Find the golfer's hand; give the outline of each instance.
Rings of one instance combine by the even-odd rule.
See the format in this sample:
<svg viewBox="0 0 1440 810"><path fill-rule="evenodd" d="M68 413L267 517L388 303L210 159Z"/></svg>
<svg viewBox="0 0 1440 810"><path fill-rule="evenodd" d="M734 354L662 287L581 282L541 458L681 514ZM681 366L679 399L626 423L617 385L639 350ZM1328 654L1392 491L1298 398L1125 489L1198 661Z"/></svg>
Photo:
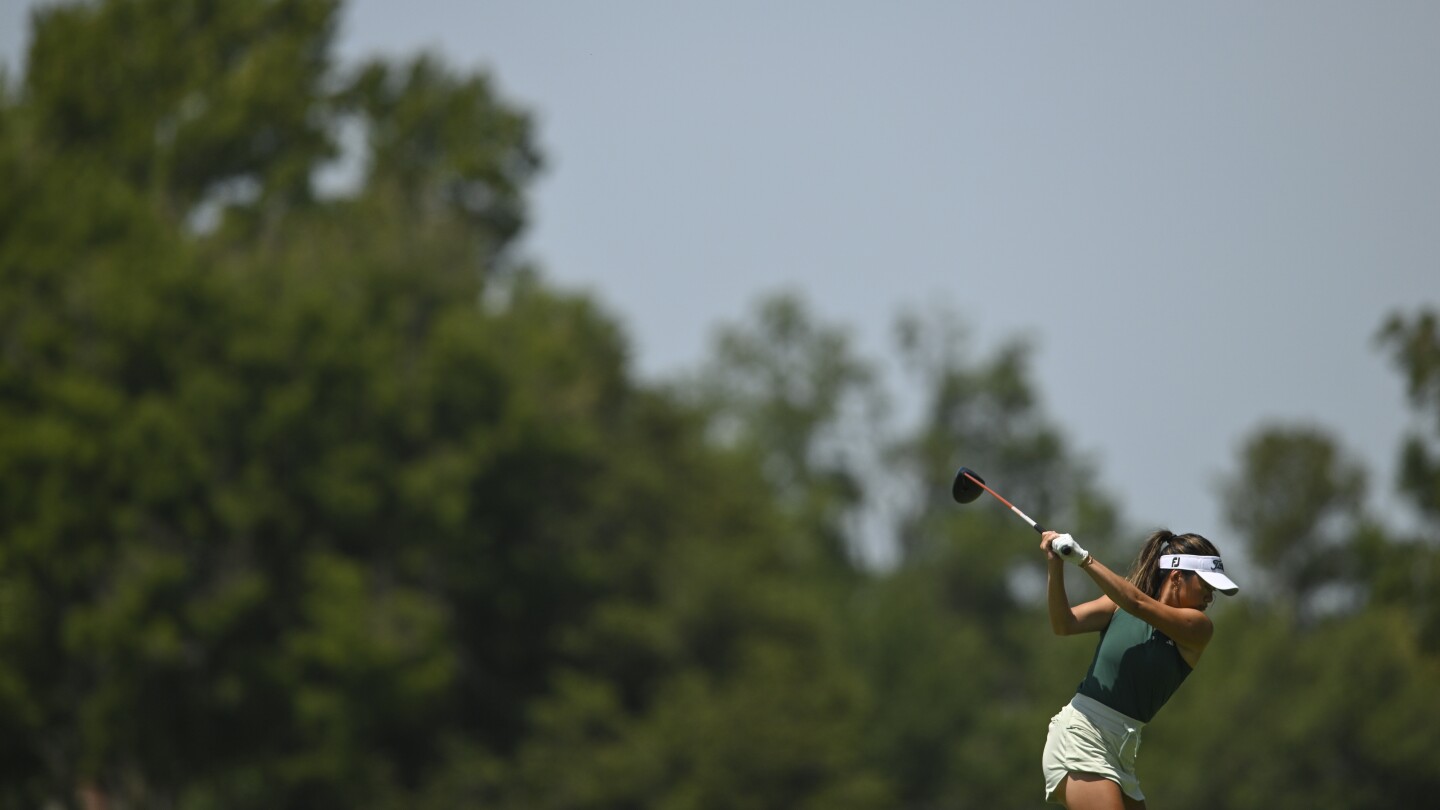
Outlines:
<svg viewBox="0 0 1440 810"><path fill-rule="evenodd" d="M1044 532L1042 536L1042 546L1045 550L1049 559L1058 559L1080 565L1089 559L1089 552L1079 545L1070 535L1051 532Z"/></svg>
<svg viewBox="0 0 1440 810"><path fill-rule="evenodd" d="M1048 560L1059 561L1063 562L1063 558L1052 549L1051 545L1052 541L1063 535L1054 531L1046 531L1042 533L1040 546L1045 553Z"/></svg>

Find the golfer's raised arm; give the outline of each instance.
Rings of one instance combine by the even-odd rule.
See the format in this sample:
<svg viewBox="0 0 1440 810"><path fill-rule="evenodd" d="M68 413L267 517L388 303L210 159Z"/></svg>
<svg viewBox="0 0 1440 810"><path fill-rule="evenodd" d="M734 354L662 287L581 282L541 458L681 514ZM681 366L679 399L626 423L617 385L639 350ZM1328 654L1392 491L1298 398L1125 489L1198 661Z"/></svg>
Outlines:
<svg viewBox="0 0 1440 810"><path fill-rule="evenodd" d="M1158 629L1183 647L1191 648L1197 655L1207 645L1213 632L1213 624L1202 611L1194 608L1173 606L1147 594L1128 580L1102 564L1067 535L1049 536L1053 533L1046 532L1045 544L1048 552L1054 555L1053 544L1060 543L1068 544L1064 559L1074 562L1081 570L1090 575L1108 599L1121 609ZM1052 627L1055 615L1052 609Z"/></svg>
<svg viewBox="0 0 1440 810"><path fill-rule="evenodd" d="M1047 531L1042 533L1041 547L1047 552L1047 609L1052 631L1057 635L1063 636L1103 630L1107 626L1117 606L1111 599L1103 596L1095 600L1071 607L1064 584L1064 560L1050 548L1050 541L1059 535L1055 532Z"/></svg>

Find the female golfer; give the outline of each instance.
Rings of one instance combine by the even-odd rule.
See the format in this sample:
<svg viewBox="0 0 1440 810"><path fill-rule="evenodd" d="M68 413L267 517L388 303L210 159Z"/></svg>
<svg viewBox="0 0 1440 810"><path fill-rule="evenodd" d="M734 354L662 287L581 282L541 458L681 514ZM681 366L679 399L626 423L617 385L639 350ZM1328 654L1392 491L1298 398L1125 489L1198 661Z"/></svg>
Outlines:
<svg viewBox="0 0 1440 810"><path fill-rule="evenodd" d="M1040 545L1048 559L1048 614L1055 634L1102 633L1091 664L1073 699L1051 721L1042 761L1047 801L1075 810L1133 810L1146 805L1134 770L1142 727L1153 718L1198 663L1214 629L1205 612L1216 590L1233 595L1239 587L1225 575L1219 552L1207 539L1195 534L1176 535L1164 530L1149 535L1128 577L1123 578L1098 561L1067 535L1044 531ZM1093 579L1104 595L1071 608L1064 585L1064 564L1068 559Z"/></svg>

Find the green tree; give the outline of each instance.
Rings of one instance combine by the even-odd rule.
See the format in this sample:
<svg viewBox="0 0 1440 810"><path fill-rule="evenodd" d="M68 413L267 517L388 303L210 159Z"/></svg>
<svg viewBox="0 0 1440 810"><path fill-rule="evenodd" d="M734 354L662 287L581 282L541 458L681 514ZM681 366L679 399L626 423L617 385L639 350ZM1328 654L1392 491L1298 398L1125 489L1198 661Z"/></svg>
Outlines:
<svg viewBox="0 0 1440 810"><path fill-rule="evenodd" d="M368 186L358 198L321 206L307 186L329 143L328 49L334 3L113 3L43 9L21 92L3 111L3 221L4 427L0 465L6 492L0 575L7 716L6 784L19 804L71 798L76 786L133 802L224 801L228 806L345 803L415 781L454 710L473 664L455 643L457 607L500 616L523 605L456 604L481 583L445 581L479 528L468 500L488 483L568 469L583 435L549 430L564 409L542 404L573 387L570 409L584 411L620 388L616 331L586 309L538 295L492 320L476 310L484 261L517 230L518 207L451 204L457 191L478 198L482 181L522 182L527 172L524 118L499 109L483 82L450 80L434 68L418 109L433 105L463 123L510 122L484 154L447 155L462 133L410 162L425 178L402 201ZM474 691L505 710L484 728L500 738L531 684L533 649L522 623L502 623L520 653L499 652L483 666L502 689ZM200 205L219 197L229 224L212 239L194 240L185 226ZM595 331L584 360L544 335ZM530 507L515 506L519 527L498 519L492 535L522 534ZM399 217L427 193L439 215ZM367 109L369 126L387 129L386 109ZM545 590L511 584L544 606ZM504 646L506 634L490 633L480 649ZM535 338L499 348L514 332ZM558 368L546 379L528 364ZM238 183L254 193L225 196ZM485 599L514 599L498 588Z"/></svg>
<svg viewBox="0 0 1440 810"><path fill-rule="evenodd" d="M717 333L713 356L691 383L688 393L707 414L712 435L720 442L757 458L776 496L805 530L801 535L820 538L820 546L795 549L796 554L821 554L840 570L864 563L866 538L861 535L860 518L870 504L863 502L876 477L873 473L881 448L881 426L886 407L876 367L853 351L851 335L841 326L819 323L797 295L781 293L759 300L751 322L722 326Z"/></svg>
<svg viewBox="0 0 1440 810"><path fill-rule="evenodd" d="M1367 563L1372 569L1378 597L1410 615L1427 650L1440 653L1440 547L1435 540L1440 529L1440 325L1434 309L1426 308L1408 317L1398 312L1389 318L1378 335L1382 345L1390 350L1394 362L1404 376L1412 408L1428 429L1415 430L1406 438L1396 469L1397 486L1421 519L1422 534L1400 544L1372 544L1365 549Z"/></svg>
<svg viewBox="0 0 1440 810"><path fill-rule="evenodd" d="M373 61L358 68L336 98L342 124L358 124L367 136L364 190L393 197L418 227L452 221L471 237L479 266L488 272L498 269L496 260L523 227L527 215L523 190L542 162L532 142L528 115L499 102L491 81L483 74L454 76L432 57L421 56L402 66Z"/></svg>
<svg viewBox="0 0 1440 810"><path fill-rule="evenodd" d="M1250 555L1266 574L1255 593L1304 613L1314 611L1316 598L1337 597L1337 588L1357 585L1354 578L1357 546L1366 535L1369 520L1363 510L1367 476L1361 464L1348 456L1328 433L1317 427L1275 427L1260 430L1249 438L1240 451L1242 470L1221 487L1228 520L1244 539Z"/></svg>
<svg viewBox="0 0 1440 810"><path fill-rule="evenodd" d="M524 220L523 187L538 166L526 117L495 97L484 77L451 75L433 59L365 65L348 77L329 70L333 3L115 1L42 12L23 86L0 110L0 245L0 521L0 799L11 806L76 805L86 796L140 807L407 807L480 791L491 806L716 806L742 796L755 807L883 807L887 788L856 752L868 703L810 556L789 553L815 542L770 490L754 457L714 443L693 408L631 379L620 327L586 298L556 293L506 255ZM358 189L336 200L315 195L311 182L344 125L367 133Z"/></svg>
<svg viewBox="0 0 1440 810"><path fill-rule="evenodd" d="M1402 452L1398 473L1400 488L1423 515L1434 524L1440 524L1440 452L1434 448L1440 435L1440 318L1433 309L1425 309L1409 317L1396 313L1387 320L1379 335L1382 344L1392 352L1394 362L1405 376L1408 395L1414 409L1423 417L1432 417L1429 438L1418 431L1409 437Z"/></svg>
<svg viewBox="0 0 1440 810"><path fill-rule="evenodd" d="M41 144L62 154L90 159L156 203L172 220L181 221L210 196L224 193L263 197L282 203L302 202L311 196L310 176L316 164L334 152L326 84L333 76L330 51L339 0L266 0L252 3L144 0L112 0L102 3L56 3L37 8L31 49L24 76L24 100Z"/></svg>

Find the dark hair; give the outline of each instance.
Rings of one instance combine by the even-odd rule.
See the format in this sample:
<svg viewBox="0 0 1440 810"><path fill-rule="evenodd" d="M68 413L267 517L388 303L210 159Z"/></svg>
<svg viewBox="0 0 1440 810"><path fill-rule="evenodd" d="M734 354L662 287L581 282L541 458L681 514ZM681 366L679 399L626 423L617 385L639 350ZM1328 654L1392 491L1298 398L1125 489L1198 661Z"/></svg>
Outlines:
<svg viewBox="0 0 1440 810"><path fill-rule="evenodd" d="M1182 554L1220 556L1217 548L1207 539L1197 534L1191 533L1177 535L1164 528L1151 534L1146 540L1127 578L1136 587L1153 598L1158 598L1165 579L1170 571L1159 568L1159 560L1163 555Z"/></svg>

